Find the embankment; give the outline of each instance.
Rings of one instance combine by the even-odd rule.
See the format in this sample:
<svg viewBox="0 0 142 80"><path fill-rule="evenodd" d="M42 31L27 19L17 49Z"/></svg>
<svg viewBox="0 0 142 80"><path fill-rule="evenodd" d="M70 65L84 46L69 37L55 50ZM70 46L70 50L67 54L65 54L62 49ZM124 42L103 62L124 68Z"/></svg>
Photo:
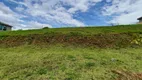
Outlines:
<svg viewBox="0 0 142 80"><path fill-rule="evenodd" d="M27 44L25 45L40 45L38 46L42 45L57 44L74 45L81 46L91 46L101 48L119 48L124 47L141 46L142 44L142 33L119 33L115 34L111 33L103 34L87 35L82 35L84 34L73 32L68 33L70 34L51 33L41 34L35 34L23 36L18 35L16 36L0 36L0 46L10 47L23 45Z"/></svg>

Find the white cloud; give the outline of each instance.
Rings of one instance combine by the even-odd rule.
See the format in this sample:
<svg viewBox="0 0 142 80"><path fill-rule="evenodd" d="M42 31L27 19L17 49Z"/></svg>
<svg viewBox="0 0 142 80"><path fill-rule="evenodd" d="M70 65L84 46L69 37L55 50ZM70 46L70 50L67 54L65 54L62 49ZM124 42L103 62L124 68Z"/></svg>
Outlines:
<svg viewBox="0 0 142 80"><path fill-rule="evenodd" d="M94 6L98 3L104 0L21 0L23 1L15 0L8 0L6 1L12 4L16 4L17 7L14 9L8 8L12 6L6 6L4 3L0 2L0 21L6 22L16 27L16 29L31 29L36 28L34 29L41 28L46 25L49 26L57 25L66 26L83 26L87 25L85 24L81 21L74 18L74 17L77 13L78 12L87 12L90 8L90 7ZM102 10L103 15L101 16L111 16L113 17L112 20L108 21L108 23L130 24L132 24L138 22L137 19L137 18L142 16L142 9L141 11L142 5L142 0L105 0L107 2L103 8L103 12ZM25 20L21 18L26 18L29 20ZM14 11L15 9L16 11L16 12Z"/></svg>
<svg viewBox="0 0 142 80"><path fill-rule="evenodd" d="M82 12L86 12L91 6L96 4L97 3L103 1L101 0L26 0L19 2L21 1L15 0L8 0L11 1L13 3L17 4L21 7L16 7L16 10L20 12L21 11L23 13L28 15L28 16L37 18L37 22L36 20L37 23L39 18L40 18L40 21L42 17L43 21L52 22L56 24L56 25L60 24L64 24L65 26L69 25L70 26L82 26L86 25L82 22L74 18L73 16L76 15L77 10L78 11ZM66 6L69 6L69 8L64 7ZM48 23L51 25L53 24ZM28 25L28 22L27 23Z"/></svg>
<svg viewBox="0 0 142 80"><path fill-rule="evenodd" d="M73 13L75 13L77 11L86 12L92 4L95 5L95 3L101 2L103 0L66 0L65 3L65 4L69 4L68 5L72 6L68 11L68 12Z"/></svg>
<svg viewBox="0 0 142 80"><path fill-rule="evenodd" d="M24 10L24 8L19 6L20 7L16 7L15 10L19 12L25 11Z"/></svg>
<svg viewBox="0 0 142 80"><path fill-rule="evenodd" d="M133 24L137 22L138 22L137 19L137 18L142 16L142 9L141 11L142 5L142 0L110 0L112 1L112 5L108 5L104 7L105 12L104 10L103 15L107 16L111 16L115 15L111 21L109 21L109 23L113 23L126 24Z"/></svg>
<svg viewBox="0 0 142 80"><path fill-rule="evenodd" d="M15 26L19 24L17 23L21 20L20 19L19 20L20 16L11 10L10 8L6 6L2 3L0 3L0 21L8 23L11 25ZM18 18L18 17L19 17L19 18Z"/></svg>
<svg viewBox="0 0 142 80"><path fill-rule="evenodd" d="M43 24L36 21L30 21L25 24L23 24L21 25L23 30L30 29L38 29L46 27L52 28L52 26L48 24ZM17 28L20 29L22 28Z"/></svg>
<svg viewBox="0 0 142 80"><path fill-rule="evenodd" d="M48 24L44 24L37 22L32 22L34 21L30 22L27 22L21 19L22 18L26 16L17 13L13 11L3 3L1 1L0 3L0 21L6 23L11 24L9 25L15 26L13 28L14 30L21 29L27 29L38 28L42 28L43 26L47 26L51 27L52 26ZM26 23L26 25L24 24L22 24L22 22ZM32 26L33 24L33 28Z"/></svg>

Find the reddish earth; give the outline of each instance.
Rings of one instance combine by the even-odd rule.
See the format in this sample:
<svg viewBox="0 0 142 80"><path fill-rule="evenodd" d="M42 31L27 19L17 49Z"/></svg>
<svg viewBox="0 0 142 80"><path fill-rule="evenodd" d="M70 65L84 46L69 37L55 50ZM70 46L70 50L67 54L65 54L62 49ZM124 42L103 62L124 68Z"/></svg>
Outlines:
<svg viewBox="0 0 142 80"><path fill-rule="evenodd" d="M118 77L116 80L142 80L142 73L134 73L125 71L113 70L111 71L119 76Z"/></svg>
<svg viewBox="0 0 142 80"><path fill-rule="evenodd" d="M106 48L121 47L125 47L130 46L131 42L133 39L134 38L130 35L126 33L122 33L124 34L99 34L91 36L86 36L80 35L74 36L76 35L63 35L65 34L57 35L46 35L48 34L41 35L37 34L39 35L34 34L36 35L20 36L6 36L0 37L0 46L18 46L26 44L31 45L31 44L34 45L41 45L56 44L56 43L61 44L59 43L64 44L74 45L89 46L93 46L102 48Z"/></svg>

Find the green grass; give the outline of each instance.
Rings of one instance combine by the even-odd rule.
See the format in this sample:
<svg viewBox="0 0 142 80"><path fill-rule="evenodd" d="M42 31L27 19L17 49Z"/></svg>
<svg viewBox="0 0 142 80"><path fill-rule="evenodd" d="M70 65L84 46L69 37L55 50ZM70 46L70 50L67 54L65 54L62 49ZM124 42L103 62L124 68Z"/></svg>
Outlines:
<svg viewBox="0 0 142 80"><path fill-rule="evenodd" d="M99 49L88 47L81 47L57 45L47 46L38 47L36 46L30 46L24 45L26 46L22 46L10 48L0 48L0 80L114 80L118 76L110 71L113 70L124 70L132 72L141 73L142 71L142 58L141 53L142 55L142 49L141 47L137 48L133 48L117 49L119 50L113 49Z"/></svg>
<svg viewBox="0 0 142 80"><path fill-rule="evenodd" d="M100 27L90 27L92 26L88 27L78 27L74 28L76 27L72 28L59 28L45 29L29 30L21 31L23 30L15 31L10 31L4 32L0 32L0 36L4 36L7 35L5 36L11 35L9 36L22 35L37 34L45 34L54 33L58 33L67 34L71 32L75 32L80 33L86 35L92 35L100 33L117 33L132 32L142 32L142 25L118 25L120 26L116 26L110 27L112 26Z"/></svg>
<svg viewBox="0 0 142 80"><path fill-rule="evenodd" d="M112 70L125 71L131 72L134 73L142 73L142 55L141 57L142 52L141 41L142 25L118 25L120 26L109 27L111 26L105 27L88 27L80 28L82 27L74 28L57 28L45 29L18 31L12 31L0 32L0 80L116 80L117 77L118 79L118 75L112 72ZM112 47L111 49L103 48L94 48L94 46L91 47L87 46L83 46L79 44L75 45L68 44L64 45L63 46L64 42L60 44L56 37L62 37L57 34L61 34L63 37L65 33L65 39L73 36L74 37L73 42L77 40L82 42L80 43L85 44L82 40L87 39L85 38L89 37L88 41L86 41L87 43L92 44L91 42L95 40L96 40L98 45L107 44L107 45L112 44L112 43L114 39L114 44L115 46L117 42L118 43L116 48ZM129 47L122 48L120 47L119 49L118 45L123 46L127 45L126 44L125 40L129 44L133 43L135 48ZM33 42L35 42L35 46L34 44L28 44ZM132 40L130 43L129 41L132 36ZM52 44L52 40L56 42L58 43L53 43ZM96 37L92 35L96 35L97 39L93 39ZM42 44L37 46L36 43ZM12 45L13 43L13 48L12 46L7 46L11 44ZM114 34L118 34L116 38ZM49 43L48 39L49 41L50 39L51 43ZM37 34L42 34L40 35L35 35ZM63 39L66 43L67 41ZM14 48L14 45L18 45L16 46ZM126 33L131 33L129 34L125 34ZM71 43L70 41L67 43ZM99 35L102 34L104 35ZM51 36L46 36L49 35ZM88 36L91 35L93 36Z"/></svg>

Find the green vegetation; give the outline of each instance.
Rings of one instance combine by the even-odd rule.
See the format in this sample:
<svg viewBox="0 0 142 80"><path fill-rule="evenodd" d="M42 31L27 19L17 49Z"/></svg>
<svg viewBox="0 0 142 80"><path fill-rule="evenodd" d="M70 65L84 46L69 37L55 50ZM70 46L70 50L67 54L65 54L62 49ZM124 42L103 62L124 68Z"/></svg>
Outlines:
<svg viewBox="0 0 142 80"><path fill-rule="evenodd" d="M37 30L14 31L4 32L0 32L0 46L4 46L9 47L18 46L26 44L31 45L41 45L56 44L60 44L75 45L88 46L92 46L102 48L119 48L141 46L142 44L142 25L119 25L121 26L107 27L89 27L71 28L54 28L48 29L48 28Z"/></svg>
<svg viewBox="0 0 142 80"><path fill-rule="evenodd" d="M142 80L142 55L141 57L142 51L142 25L119 25L121 26L107 27L95 27L97 28L89 27L67 28L47 28L36 30L25 30L0 32L0 80Z"/></svg>
<svg viewBox="0 0 142 80"><path fill-rule="evenodd" d="M42 34L55 33L62 34L60 33L65 34L67 34L71 32L75 32L80 33L84 35L92 35L102 33L100 34L107 33L120 33L135 32L142 32L142 25L120 25L118 26L114 26L110 27L110 26L105 27L107 26L101 27L90 27L92 26L88 27L84 27L68 28L57 28L47 29L49 28L34 30L27 30L23 31L25 30L21 31L23 30L16 31L0 32L0 36L5 36L10 35L8 36L22 35L37 34Z"/></svg>
<svg viewBox="0 0 142 80"><path fill-rule="evenodd" d="M0 80L116 80L118 76L118 75L112 72L112 70L124 70L130 72L141 73L142 71L142 55L141 57L142 52L142 48L130 48L115 50L117 49L97 49L89 47L86 48L84 47L67 46L61 45L44 46L40 47L36 46L30 46L24 45L26 46L22 46L10 48L0 48Z"/></svg>

